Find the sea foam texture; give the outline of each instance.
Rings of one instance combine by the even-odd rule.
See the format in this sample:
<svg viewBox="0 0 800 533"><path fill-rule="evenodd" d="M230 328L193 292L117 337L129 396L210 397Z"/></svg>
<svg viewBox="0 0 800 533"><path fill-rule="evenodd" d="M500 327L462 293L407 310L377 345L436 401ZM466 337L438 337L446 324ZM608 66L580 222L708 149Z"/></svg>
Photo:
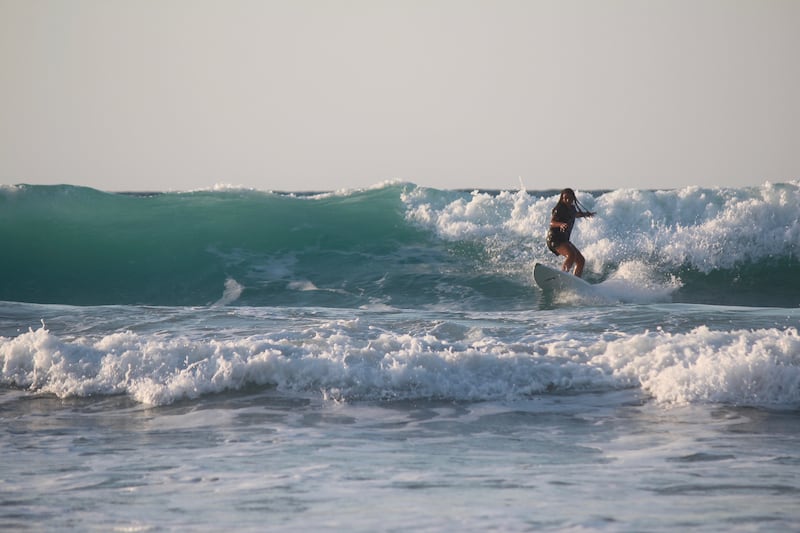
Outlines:
<svg viewBox="0 0 800 533"><path fill-rule="evenodd" d="M685 333L647 332L633 335L610 332L591 341L533 335L514 343L503 342L476 329L466 332L462 340L447 341L429 333L418 335L390 333L355 320L330 322L303 330L229 340L193 340L182 337L169 339L124 331L97 339L79 338L66 343L42 327L12 338L0 338L1 383L61 397L125 394L144 404L163 405L182 399L255 385L275 387L280 390L324 395L337 400L437 399L478 401L520 399L543 393L639 388L663 404L718 402L730 404L791 407L800 405L800 339L796 329L773 329L714 331L704 326Z"/></svg>

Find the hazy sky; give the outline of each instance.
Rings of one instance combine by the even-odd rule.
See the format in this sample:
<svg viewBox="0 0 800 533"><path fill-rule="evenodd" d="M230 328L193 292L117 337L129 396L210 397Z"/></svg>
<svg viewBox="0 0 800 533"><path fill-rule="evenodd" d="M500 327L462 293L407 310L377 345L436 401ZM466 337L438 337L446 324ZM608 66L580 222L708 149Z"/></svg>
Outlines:
<svg viewBox="0 0 800 533"><path fill-rule="evenodd" d="M392 178L440 188L517 188L521 176L527 188L672 188L686 185L739 186L800 179L800 0L614 0L418 0L219 0L0 0L0 183L69 183L109 190L185 190L225 183L268 190L325 190L368 186Z"/></svg>

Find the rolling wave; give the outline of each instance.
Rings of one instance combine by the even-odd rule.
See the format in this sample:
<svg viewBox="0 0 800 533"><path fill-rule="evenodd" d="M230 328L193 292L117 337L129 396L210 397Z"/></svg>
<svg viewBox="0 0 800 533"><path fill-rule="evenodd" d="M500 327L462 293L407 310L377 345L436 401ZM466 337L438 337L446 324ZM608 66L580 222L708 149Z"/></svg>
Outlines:
<svg viewBox="0 0 800 533"><path fill-rule="evenodd" d="M533 262L560 263L544 246L544 232L558 193L551 191L445 191L392 182L366 190L304 195L232 189L171 193L117 194L73 186L5 186L0 189L0 301L89 305L116 304L370 307L374 306L515 309L529 307L539 296L529 273ZM640 294L646 300L794 307L800 304L800 185L796 182L737 189L621 190L577 193L581 202L599 215L578 222L572 237L587 258L587 279L618 286L621 300Z"/></svg>

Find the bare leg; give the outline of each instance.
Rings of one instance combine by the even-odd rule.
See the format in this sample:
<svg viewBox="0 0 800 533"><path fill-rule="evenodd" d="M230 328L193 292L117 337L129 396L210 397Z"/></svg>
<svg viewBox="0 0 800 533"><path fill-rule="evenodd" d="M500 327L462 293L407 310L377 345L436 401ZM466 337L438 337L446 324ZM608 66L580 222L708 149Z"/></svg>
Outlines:
<svg viewBox="0 0 800 533"><path fill-rule="evenodd" d="M585 263L585 259L582 255L578 249L573 246L575 249L576 254L574 275L578 277L582 277L582 273L584 268Z"/></svg>
<svg viewBox="0 0 800 533"><path fill-rule="evenodd" d="M585 259L577 248L571 243L567 242L562 244L556 248L560 255L565 256L565 260L561 269L567 272L572 271L574 265L574 275L581 278L585 263Z"/></svg>
<svg viewBox="0 0 800 533"><path fill-rule="evenodd" d="M566 272L571 272L572 269L574 264L574 258L572 254L568 254L562 266L562 270Z"/></svg>

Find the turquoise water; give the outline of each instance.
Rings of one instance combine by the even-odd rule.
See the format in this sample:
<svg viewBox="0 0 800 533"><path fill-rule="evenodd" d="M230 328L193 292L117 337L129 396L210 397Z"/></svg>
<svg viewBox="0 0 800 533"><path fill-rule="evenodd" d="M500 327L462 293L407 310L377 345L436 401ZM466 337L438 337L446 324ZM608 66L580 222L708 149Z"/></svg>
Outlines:
<svg viewBox="0 0 800 533"><path fill-rule="evenodd" d="M75 187L6 186L0 189L0 246L5 251L0 270L0 449L6 460L0 473L0 527L16 530L316 530L391 531L424 530L786 531L800 520L800 392L799 187L795 182L742 189L578 192L579 200L599 216L578 222L572 237L587 258L586 278L597 286L598 298L542 293L531 280L533 262L559 265L542 241L556 191L439 191L396 182L361 191L301 195L232 189L147 195L115 194Z"/></svg>
<svg viewBox="0 0 800 533"><path fill-rule="evenodd" d="M318 306L348 308L375 305L418 308L447 307L494 310L529 309L539 299L529 273L534 261L559 264L542 243L550 211L558 195L550 192L465 192L432 190L398 182L368 190L303 196L246 190L222 190L141 195L114 194L68 186L7 186L0 189L0 243L5 255L0 270L0 300L85 305L121 305L205 306L219 301L252 306ZM586 277L591 281L624 284L620 298L650 301L659 293L664 301L737 305L798 307L800 265L797 184L779 184L747 189L648 191L623 190L580 194L581 202L600 216L576 225L575 239L588 259Z"/></svg>

